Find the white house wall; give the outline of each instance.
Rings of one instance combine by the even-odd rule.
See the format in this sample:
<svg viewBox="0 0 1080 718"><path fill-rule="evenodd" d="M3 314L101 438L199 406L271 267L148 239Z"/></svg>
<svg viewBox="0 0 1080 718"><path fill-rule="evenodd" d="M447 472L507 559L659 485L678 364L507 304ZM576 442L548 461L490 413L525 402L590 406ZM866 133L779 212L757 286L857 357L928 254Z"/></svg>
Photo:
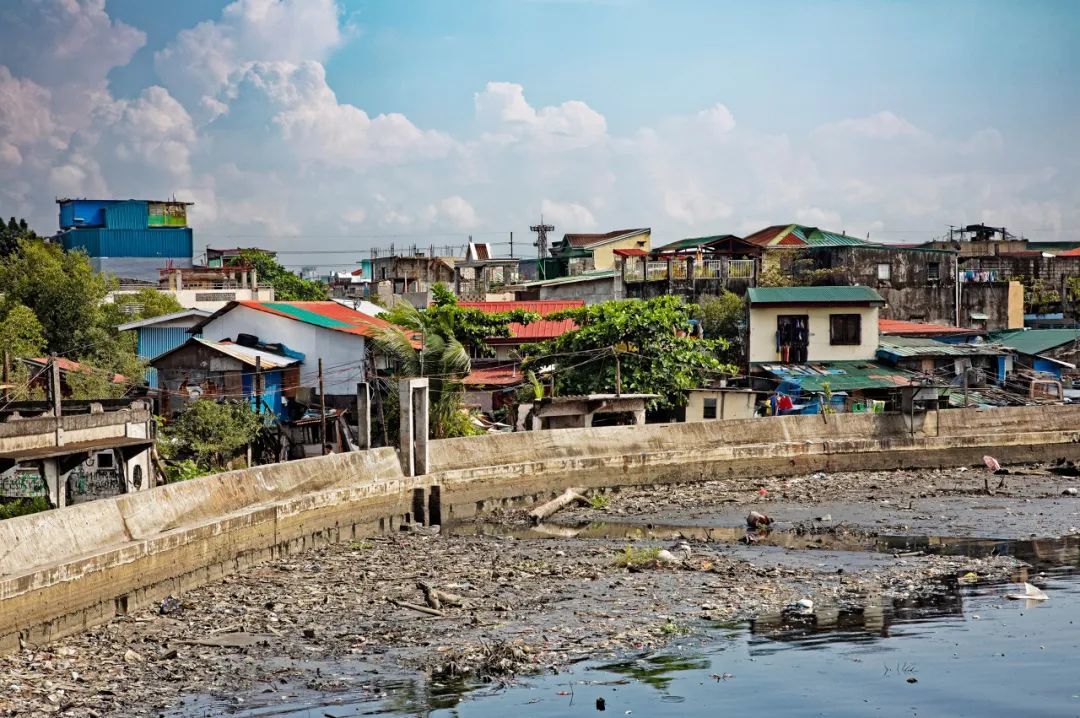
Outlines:
<svg viewBox="0 0 1080 718"><path fill-rule="evenodd" d="M317 387L318 358L322 358L324 366L324 386L327 395L353 395L356 391L356 384L364 380L363 362L365 354L365 340L363 336L328 329L242 306L237 307L209 323L203 328L203 337L214 341L233 340L241 333L254 335L263 343L282 343L289 349L304 354L301 373L304 386Z"/></svg>
<svg viewBox="0 0 1080 718"><path fill-rule="evenodd" d="M878 343L878 307L856 307L834 306L829 307L783 306L768 305L761 307L752 307L750 312L749 357L750 362L778 362L782 360L776 348L777 317L783 315L805 315L809 317L809 334L808 361L814 361L875 360ZM860 345L830 345L830 318L834 314L859 314L861 318Z"/></svg>

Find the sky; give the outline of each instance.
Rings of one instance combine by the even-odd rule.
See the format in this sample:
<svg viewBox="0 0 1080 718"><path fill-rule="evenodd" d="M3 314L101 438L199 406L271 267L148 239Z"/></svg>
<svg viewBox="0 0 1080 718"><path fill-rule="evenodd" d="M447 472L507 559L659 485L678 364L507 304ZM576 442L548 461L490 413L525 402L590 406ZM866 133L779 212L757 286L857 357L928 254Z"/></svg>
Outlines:
<svg viewBox="0 0 1080 718"><path fill-rule="evenodd" d="M41 234L57 230L56 197L176 198L195 202L190 214L198 246L262 246L290 253L290 260L347 267L374 247L462 245L470 235L505 254L512 231L518 255L529 252L530 226L543 218L560 234L651 226L654 245L693 235L747 234L768 225L797 222L888 242L915 242L941 237L951 225L986 222L1036 240L1080 240L1080 2L828 0L730 2L691 0L191 0L162 6L145 0L6 0L0 4L0 214L25 216Z"/></svg>

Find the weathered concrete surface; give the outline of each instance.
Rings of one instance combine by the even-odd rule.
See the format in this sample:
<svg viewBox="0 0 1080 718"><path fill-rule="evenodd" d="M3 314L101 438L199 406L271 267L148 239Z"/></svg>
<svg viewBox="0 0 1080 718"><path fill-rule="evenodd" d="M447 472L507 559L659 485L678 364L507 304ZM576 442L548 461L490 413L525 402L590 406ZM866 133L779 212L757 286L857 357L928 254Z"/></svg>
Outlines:
<svg viewBox="0 0 1080 718"><path fill-rule="evenodd" d="M416 499L425 504L425 487L439 485L443 518L465 516L488 507L555 493L570 485L587 487L693 481L717 476L746 477L774 476L822 470L941 466L979 463L984 453L991 453L1004 463L1080 456L1080 407L1055 406L975 411L949 411L918 418L914 433L903 415L792 416L772 419L519 433L431 442L429 475L405 478L392 448L335 455L223 474L73 507L0 522L0 651L17 647L20 638L31 643L49 641L275 556L312 545L394 529L402 520L411 520Z"/></svg>

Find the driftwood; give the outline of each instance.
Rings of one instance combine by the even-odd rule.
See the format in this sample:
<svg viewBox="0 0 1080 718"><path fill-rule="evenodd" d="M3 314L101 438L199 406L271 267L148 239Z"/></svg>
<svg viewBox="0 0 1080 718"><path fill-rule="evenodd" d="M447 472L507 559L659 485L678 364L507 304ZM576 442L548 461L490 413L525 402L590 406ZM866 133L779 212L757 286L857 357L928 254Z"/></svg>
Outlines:
<svg viewBox="0 0 1080 718"><path fill-rule="evenodd" d="M390 603L399 607L408 609L433 616L441 617L446 616L442 611L426 606L389 598Z"/></svg>
<svg viewBox="0 0 1080 718"><path fill-rule="evenodd" d="M437 610L442 608L443 605L455 607L461 607L464 603L465 599L461 596L441 590L424 581L418 581L417 585L424 593L425 600L430 607Z"/></svg>
<svg viewBox="0 0 1080 718"><path fill-rule="evenodd" d="M588 504L588 499L581 494L582 489L568 488L565 492L554 499L539 506L529 512L529 517L534 525L538 524L561 509L573 503L579 503Z"/></svg>

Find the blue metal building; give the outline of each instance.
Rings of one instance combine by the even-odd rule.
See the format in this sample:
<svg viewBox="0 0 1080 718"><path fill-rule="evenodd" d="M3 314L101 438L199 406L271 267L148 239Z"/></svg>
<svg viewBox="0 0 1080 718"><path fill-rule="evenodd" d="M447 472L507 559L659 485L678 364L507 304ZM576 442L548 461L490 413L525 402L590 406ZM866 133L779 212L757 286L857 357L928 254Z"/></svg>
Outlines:
<svg viewBox="0 0 1080 718"><path fill-rule="evenodd" d="M148 361L182 345L192 337L190 329L202 320L210 316L210 312L196 309L190 309L144 320L127 323L119 326L118 331L137 331L137 354L139 358ZM158 387L157 370L151 367L146 370L146 382L151 387Z"/></svg>
<svg viewBox="0 0 1080 718"><path fill-rule="evenodd" d="M58 238L65 250L82 250L88 254L96 271L110 273L122 279L157 282L159 269L166 267L191 268L193 256L193 231L187 224L187 208L191 203L170 201L58 199L60 232Z"/></svg>

